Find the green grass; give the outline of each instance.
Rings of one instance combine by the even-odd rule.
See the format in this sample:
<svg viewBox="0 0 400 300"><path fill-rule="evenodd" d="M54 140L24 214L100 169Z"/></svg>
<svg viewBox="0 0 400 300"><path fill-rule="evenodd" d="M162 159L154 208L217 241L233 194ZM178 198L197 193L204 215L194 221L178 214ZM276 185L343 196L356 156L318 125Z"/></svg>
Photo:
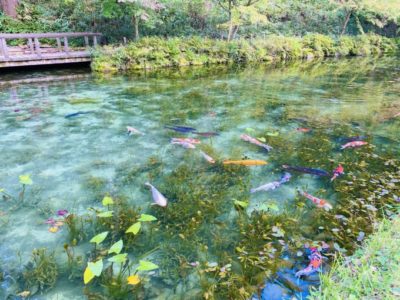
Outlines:
<svg viewBox="0 0 400 300"><path fill-rule="evenodd" d="M330 273L321 276L321 285L319 291L313 292L310 298L316 300L357 299L366 299L370 300L375 299L400 299L400 215L391 220L384 220L379 226L376 232L368 238L362 248L356 251L354 255L349 258L339 258L333 266Z"/></svg>

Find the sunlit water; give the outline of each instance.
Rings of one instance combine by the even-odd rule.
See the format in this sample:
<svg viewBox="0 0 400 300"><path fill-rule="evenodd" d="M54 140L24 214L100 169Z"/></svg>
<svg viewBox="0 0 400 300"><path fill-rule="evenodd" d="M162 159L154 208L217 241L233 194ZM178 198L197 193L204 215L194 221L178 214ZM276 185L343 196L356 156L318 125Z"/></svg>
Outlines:
<svg viewBox="0 0 400 300"><path fill-rule="evenodd" d="M319 128L331 135L332 152L327 153L323 167L330 173L340 160L340 138L357 135L366 135L371 144L383 151L387 150L399 154L399 118L390 119L400 111L400 66L396 57L376 59L331 60L318 63L302 63L281 67L249 67L241 69L195 69L130 77L116 76L101 79L90 76L76 80L0 86L0 188L4 188L8 194L16 195L20 192L19 175L30 174L34 184L27 187L24 202L18 203L5 199L0 204L0 253L1 271L5 274L18 274L29 260L33 248L47 248L55 251L61 274L55 287L42 295L37 294L31 299L84 299L82 278L70 282L61 269L67 259L62 247L67 241L68 232L64 226L58 233L50 233L45 221L61 208L77 215L88 215L90 208L101 208L101 200L106 194L127 199L129 204L155 215L150 193L143 184L148 181L154 183L169 198L164 178L184 163L203 176L209 165L201 156L197 148L193 150L170 144L170 138L188 136L201 139L202 144L198 147L215 155L217 160L246 158L266 160L269 165L249 167L249 188L280 179L282 172L280 166L286 163L296 164L296 146L287 158L278 155L287 152L285 144L314 148L306 142ZM234 198L249 201L247 213L270 206L275 210L285 210L292 206L298 188L306 188L312 194L323 188L329 189L329 180L321 180L314 176L293 173L291 181L272 191L250 194L248 190L224 201L232 202L229 209L224 208L216 218L221 222L235 218ZM163 281L162 272L153 274L146 287L150 292L145 299L191 299L190 291L200 287L195 283L176 288L181 282ZM165 129L163 125L183 125L193 127L202 132L220 132L218 137L204 138L191 134L183 134ZM270 153L263 152L256 146L242 141L239 136L243 133L266 139L268 143L279 140ZM10 279L2 281L0 296L23 291L22 278L16 278L22 285L17 285ZM76 246L76 253L85 254L92 248L87 239ZM143 132L143 136L127 135L126 126L132 126ZM154 172L148 159L163 161L161 170ZM1 80L26 78L26 73L6 76L1 75ZM320 168L320 163L299 161L297 165ZM302 296L302 293L285 289L285 297ZM79 111L90 113L69 118L64 116ZM324 194L335 207L335 194ZM314 129L309 133L298 132L299 127ZM307 257L297 259L304 268L307 264ZM153 249L142 247L141 255ZM208 261L214 261L216 253L211 253ZM296 282L301 286L308 286L306 281ZM276 132L280 134L276 137L267 135ZM208 240L212 247L213 240L210 236ZM331 169L326 167L330 158ZM157 255L151 259L157 263ZM169 199L172 203L180 199Z"/></svg>

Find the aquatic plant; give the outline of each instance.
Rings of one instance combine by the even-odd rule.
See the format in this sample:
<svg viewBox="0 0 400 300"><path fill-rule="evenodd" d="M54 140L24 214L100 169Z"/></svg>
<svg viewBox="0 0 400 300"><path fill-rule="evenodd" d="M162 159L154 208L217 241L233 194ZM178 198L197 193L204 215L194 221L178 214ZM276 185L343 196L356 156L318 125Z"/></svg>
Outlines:
<svg viewBox="0 0 400 300"><path fill-rule="evenodd" d="M59 271L56 262L54 252L48 253L46 248L40 249L33 249L32 254L31 261L26 265L23 273L23 277L25 281L25 285L27 289L37 288L40 292L54 287L57 280Z"/></svg>

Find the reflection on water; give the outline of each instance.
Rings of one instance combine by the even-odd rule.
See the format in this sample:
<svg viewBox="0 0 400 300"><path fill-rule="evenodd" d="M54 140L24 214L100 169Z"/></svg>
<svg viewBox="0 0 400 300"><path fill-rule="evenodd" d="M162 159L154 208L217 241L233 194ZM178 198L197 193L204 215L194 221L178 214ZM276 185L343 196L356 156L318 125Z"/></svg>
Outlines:
<svg viewBox="0 0 400 300"><path fill-rule="evenodd" d="M382 167L389 158L398 158L400 118L394 116L400 112L400 82L398 61L395 57L376 60L360 59L290 64L284 67L196 68L178 71L165 70L140 76L103 78L87 77L79 79L0 86L0 184L4 197L0 204L1 238L0 252L2 289L1 295L7 296L27 290L38 293L38 283L29 284L25 268L35 247L53 250L58 267L58 279L53 289L35 295L35 299L83 299L82 274L92 247L87 241L96 234L122 224L110 225L96 219L92 209L100 209L103 197L108 194L130 208L156 216L158 220L144 229L135 239L123 240L132 261L140 257L157 263L161 269L151 274L144 274L143 289L133 292L145 299L193 299L215 295L219 299L250 298L249 290L255 290L268 278L267 288L263 292L265 300L306 296L309 286L317 284L318 277L294 279L294 273L308 264L306 245L323 241L331 246L323 255L329 259L338 251L353 251L359 232L369 233L380 206L396 202L391 190L398 191L396 163ZM282 178L282 164L322 169L331 173L341 163L346 172L332 183L329 178L293 172L291 179L275 189L250 194L250 189ZM54 234L44 222L61 209L66 209L77 218L83 217L77 240L71 240L71 227L63 226ZM375 192L374 188L360 188L371 174L388 177L381 181L379 204L363 203ZM151 205L151 194L144 184L151 181L171 202L165 210ZM298 188L328 200L335 208L328 212L320 209L298 194ZM196 128L200 132L219 132L218 136L206 137L167 130L164 125L184 125ZM369 145L358 149L339 150L345 137L364 136ZM224 159L238 160L247 159L268 161L268 165L250 167L222 166ZM195 150L170 144L170 138L185 136L201 139ZM73 246L75 257L82 256L81 262L72 272L63 246L66 242ZM269 153L240 139L240 134L248 134L273 147ZM34 184L27 186L24 195L11 198L22 190L17 177L29 173ZM357 206L366 210L370 220L360 220L353 213ZM127 135L126 126L134 126L145 135ZM115 231L108 244L125 237L122 229ZM200 153L199 148L218 162L210 165ZM21 80L21 75L13 74L1 80ZM96 282L92 284L91 293L103 291ZM69 71L58 74L50 72L47 76L72 75ZM69 118L64 116L78 112L86 112ZM92 252L90 260L102 254ZM355 191L348 187L359 183ZM133 222L127 217L127 228ZM323 269L329 264L324 260Z"/></svg>

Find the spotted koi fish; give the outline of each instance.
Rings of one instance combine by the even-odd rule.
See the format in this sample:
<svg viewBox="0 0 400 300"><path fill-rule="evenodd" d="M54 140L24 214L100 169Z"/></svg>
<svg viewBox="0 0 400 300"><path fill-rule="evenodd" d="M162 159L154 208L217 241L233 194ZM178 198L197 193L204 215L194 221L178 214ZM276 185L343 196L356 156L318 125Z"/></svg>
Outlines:
<svg viewBox="0 0 400 300"><path fill-rule="evenodd" d="M256 145L261 147L268 151L272 150L272 147L266 144L264 144L257 140L257 139L245 134L243 134L239 137L243 140Z"/></svg>
<svg viewBox="0 0 400 300"><path fill-rule="evenodd" d="M343 166L339 164L339 166L335 169L333 173L333 178L332 176L331 181L333 181L338 177L344 174L344 170Z"/></svg>
<svg viewBox="0 0 400 300"><path fill-rule="evenodd" d="M171 144L176 144L181 146L187 149L194 149L196 148L194 144L188 142L182 141L171 141Z"/></svg>
<svg viewBox="0 0 400 300"><path fill-rule="evenodd" d="M311 248L311 254L309 257L310 261L308 266L305 268L297 272L295 275L297 277L304 276L302 275L306 276L310 275L320 270L320 266L322 265L322 256L320 252L319 252L317 248Z"/></svg>
<svg viewBox="0 0 400 300"><path fill-rule="evenodd" d="M215 162L215 160L210 156L205 153L206 152L200 151L200 153L203 157L203 158L209 162L210 163L214 164Z"/></svg>
<svg viewBox="0 0 400 300"><path fill-rule="evenodd" d="M354 142L350 142L345 144L341 146L341 150L348 148L354 148L363 146L368 144L367 142L363 141L352 141Z"/></svg>
<svg viewBox="0 0 400 300"><path fill-rule="evenodd" d="M140 135L144 135L144 134L135 128L130 126L125 127L127 128L127 131L129 135L135 134Z"/></svg>
<svg viewBox="0 0 400 300"><path fill-rule="evenodd" d="M315 197L311 195L306 192L302 191L300 191L301 196L302 195L313 202L313 203L317 205L317 207L322 208L328 211L333 208L331 204L326 201L326 200Z"/></svg>

